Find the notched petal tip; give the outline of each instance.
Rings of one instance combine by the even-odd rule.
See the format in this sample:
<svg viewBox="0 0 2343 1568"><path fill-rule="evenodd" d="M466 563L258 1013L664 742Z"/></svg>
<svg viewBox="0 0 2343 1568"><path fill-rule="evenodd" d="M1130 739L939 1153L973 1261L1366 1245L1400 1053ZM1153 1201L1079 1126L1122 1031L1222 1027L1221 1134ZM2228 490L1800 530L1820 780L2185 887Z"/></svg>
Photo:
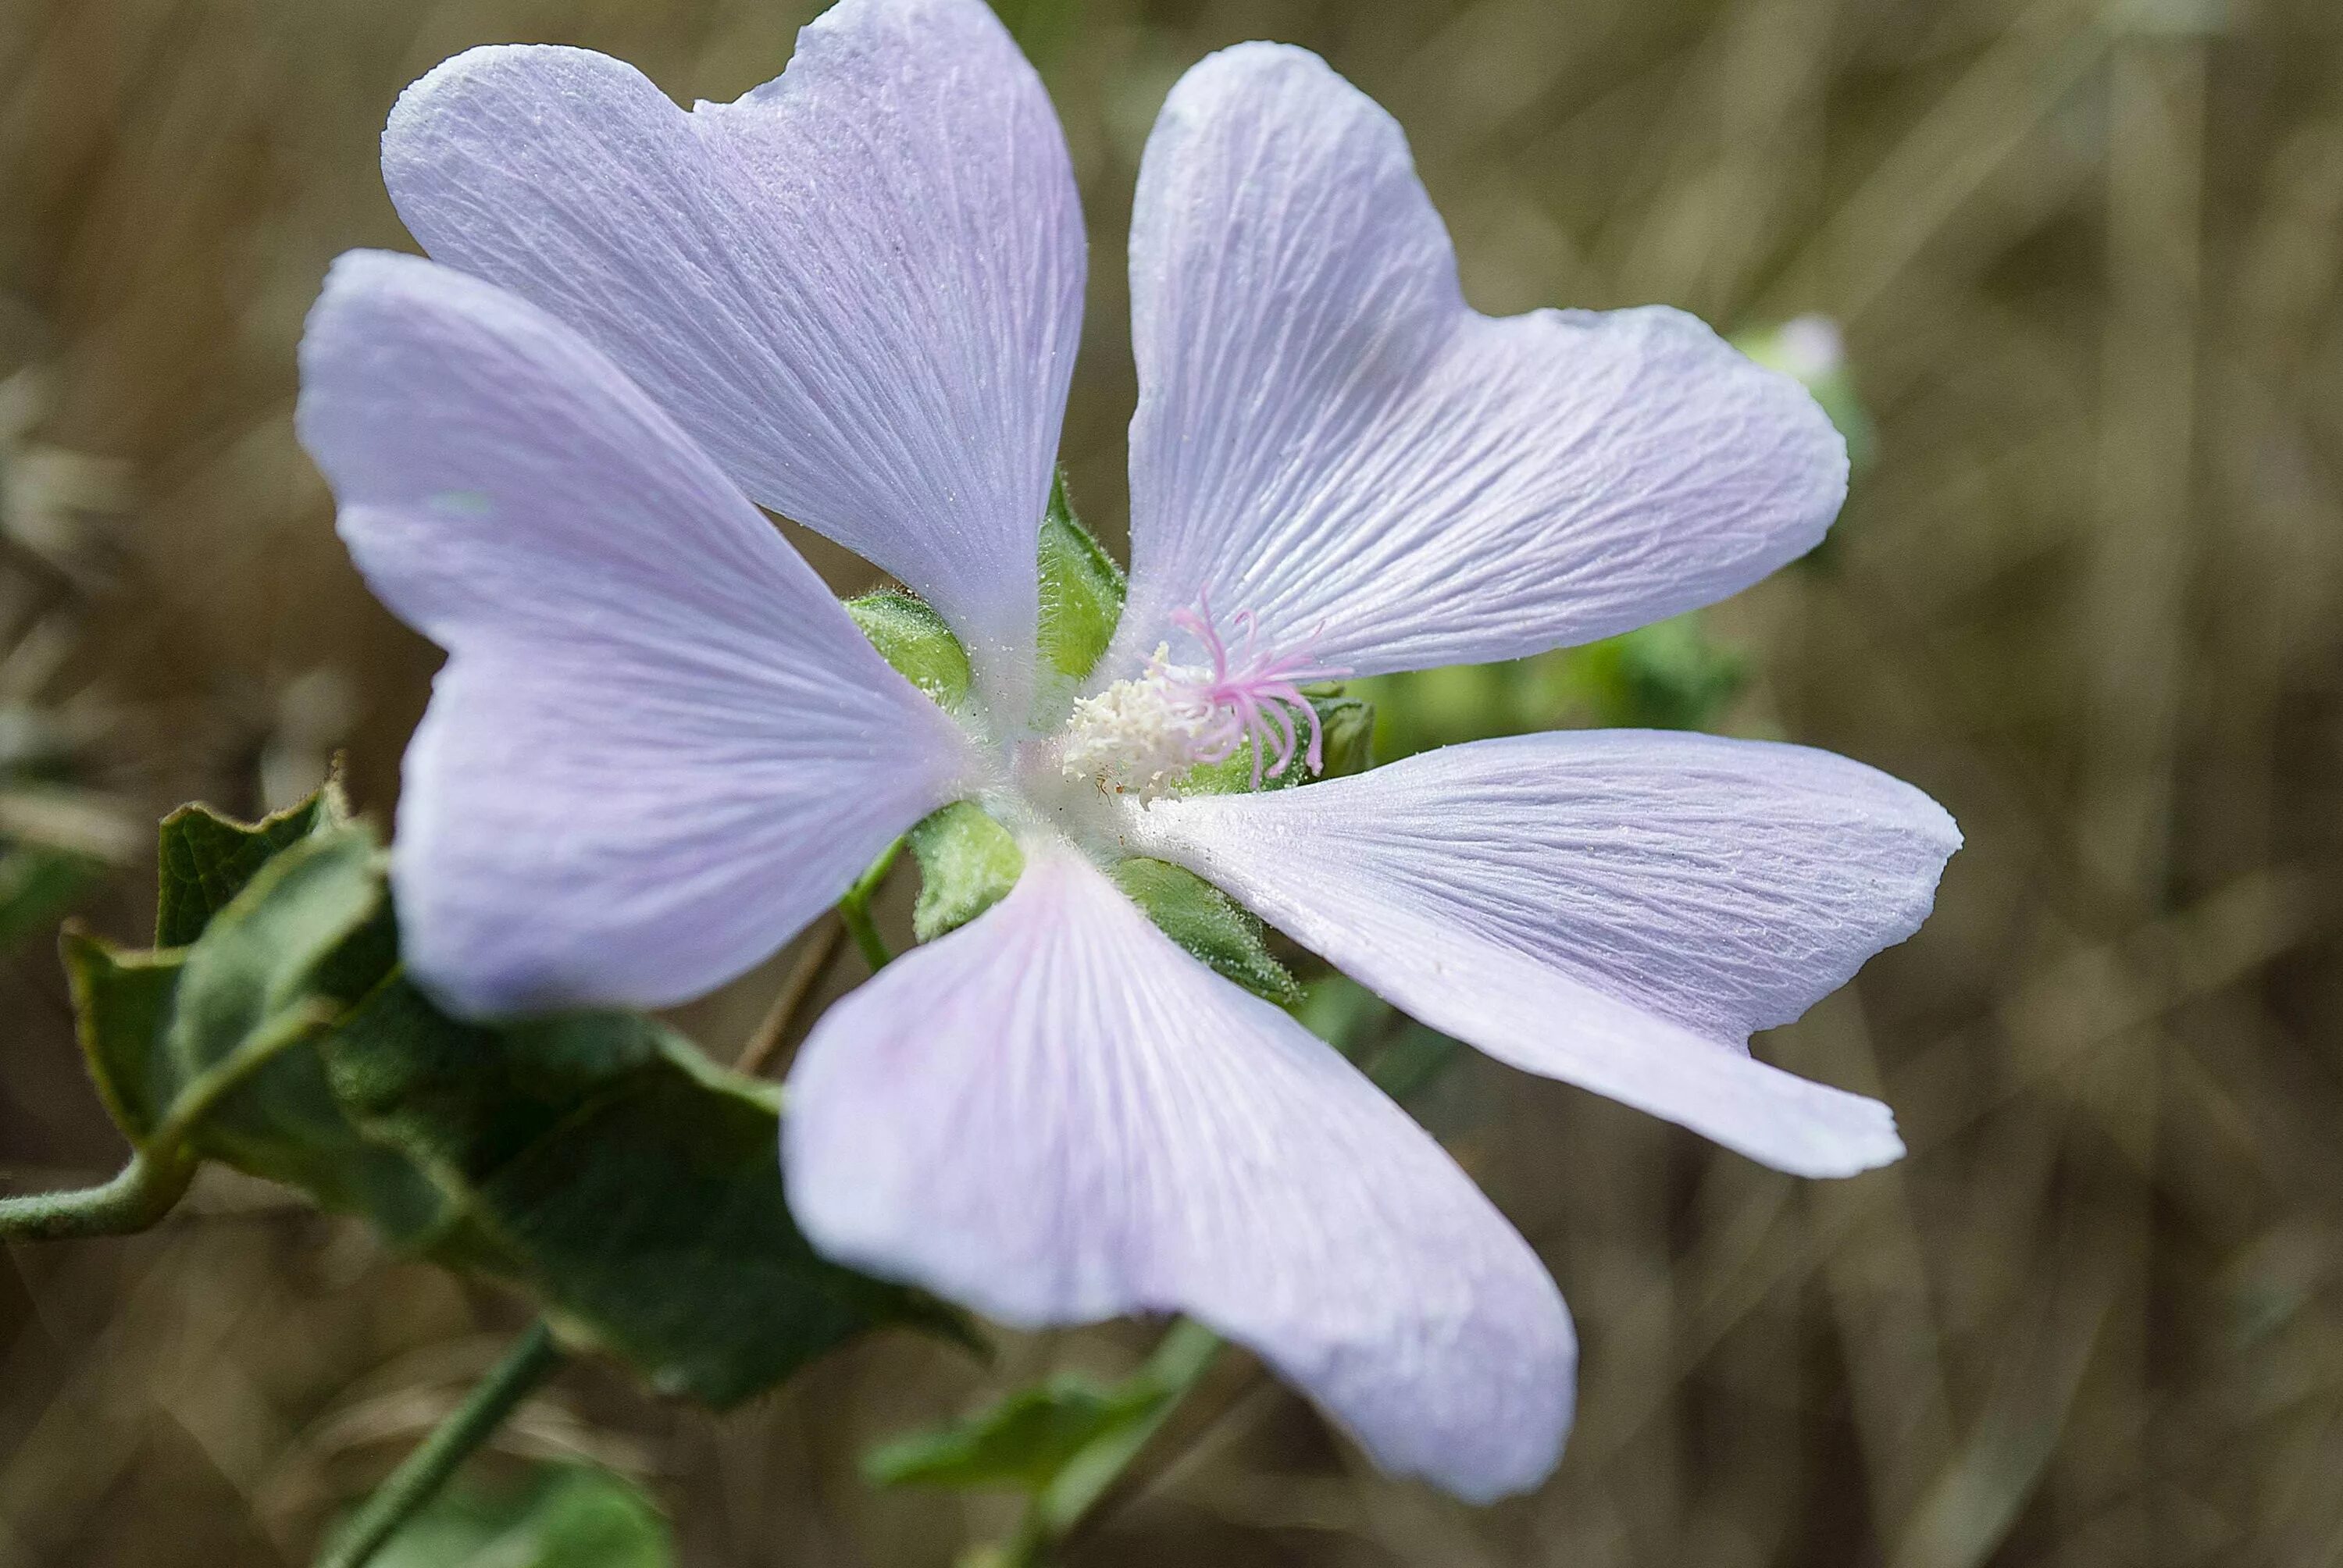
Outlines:
<svg viewBox="0 0 2343 1568"><path fill-rule="evenodd" d="M525 43L500 43L472 46L440 62L401 91L387 118L383 139L386 160L395 148L403 152L417 146L417 135L429 129L433 121L485 96L518 92L538 92L585 77L599 77L654 87L632 64L608 55L574 45Z"/></svg>
<svg viewBox="0 0 2343 1568"><path fill-rule="evenodd" d="M1834 1111L1826 1132L1794 1142L1785 1139L1755 1151L1736 1148L1736 1151L1773 1169L1801 1178L1828 1180L1849 1178L1897 1162L1909 1152L1901 1137L1892 1108L1883 1101L1799 1080L1812 1089L1844 1097Z"/></svg>

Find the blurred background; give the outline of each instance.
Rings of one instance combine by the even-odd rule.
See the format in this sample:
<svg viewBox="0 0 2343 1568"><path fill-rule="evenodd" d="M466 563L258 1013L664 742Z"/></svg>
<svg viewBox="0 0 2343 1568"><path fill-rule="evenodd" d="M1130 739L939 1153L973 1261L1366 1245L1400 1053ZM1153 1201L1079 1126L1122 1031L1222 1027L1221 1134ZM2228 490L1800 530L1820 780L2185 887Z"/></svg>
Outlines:
<svg viewBox="0 0 2343 1568"><path fill-rule="evenodd" d="M1296 1399L1235 1370L1154 1448L1069 1559L1078 1563L1608 1566L2343 1563L2343 16L2318 0L1004 0L1064 115L1093 234L1090 316L1064 451L1085 518L1119 543L1131 378L1121 249L1141 140L1171 82L1209 49L1261 35L1315 47L1404 123L1481 309L1673 302L1775 353L1828 354L1827 331L1765 335L1809 314L1844 327L1841 404L1869 458L1824 551L1694 623L1580 661L1423 677L1383 688L1387 746L1609 716L1638 678L1704 726L1835 748L1925 786L1966 830L1932 922L1760 1052L1895 1104L1912 1158L1855 1181L1802 1185L1584 1093L1463 1059L1413 1101L1549 1260L1580 1320L1583 1414L1562 1469L1542 1493L1481 1512L1379 1478ZM246 813L303 794L343 749L359 806L382 819L437 655L370 602L332 537L327 493L291 435L295 341L326 263L347 246L407 245L377 178L376 136L400 85L475 42L561 40L627 56L679 99L729 97L778 73L813 4L785 0L0 0L0 1163L13 1190L102 1175L121 1150L79 1069L53 928L68 910L126 941L151 935L151 819L192 796ZM170 1224L134 1240L14 1249L0 1273L0 1565L287 1564L447 1408L527 1314L256 1182L212 1171ZM530 1402L481 1473L578 1460L639 1485L691 1565L943 1565L1011 1520L1006 1499L867 1487L855 1465L868 1443L1052 1367L1127 1367L1150 1336L1132 1325L1011 1342L995 1366L904 1335L864 1341L750 1407L719 1417L652 1397L588 1364ZM713 1054L737 1053L800 955L789 953L681 1018ZM490 1561L451 1536L412 1563ZM831 549L818 558L850 591L869 574Z"/></svg>

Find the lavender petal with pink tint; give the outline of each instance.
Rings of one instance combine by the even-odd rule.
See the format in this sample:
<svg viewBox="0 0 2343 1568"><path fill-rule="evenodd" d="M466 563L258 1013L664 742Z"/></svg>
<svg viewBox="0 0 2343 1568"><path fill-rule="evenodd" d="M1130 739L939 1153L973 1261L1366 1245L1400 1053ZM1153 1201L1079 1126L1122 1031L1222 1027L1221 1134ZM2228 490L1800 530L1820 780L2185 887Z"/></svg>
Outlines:
<svg viewBox="0 0 2343 1568"><path fill-rule="evenodd" d="M358 251L336 263L303 338L298 432L336 489L341 534L377 596L451 654L407 758L391 868L408 966L451 1009L478 1016L606 1001L654 1005L696 996L759 961L832 902L890 839L958 792L970 753L954 724L880 658L811 570L702 452L596 348L536 307L490 285L416 257Z"/></svg>
<svg viewBox="0 0 2343 1568"><path fill-rule="evenodd" d="M1950 818L1922 792L1854 761L1807 749L1672 731L1560 731L1454 746L1299 789L1160 802L1128 816L1131 849L1184 863L1413 1016L1529 1071L1567 1080L1688 1127L1763 1162L1802 1175L1845 1175L1894 1160L1903 1151L1885 1105L1795 1077L1748 1055L1750 1032L1788 1021L1847 980L1868 956L1914 932L1930 909L1939 872L1961 839Z"/></svg>
<svg viewBox="0 0 2343 1568"><path fill-rule="evenodd" d="M402 96L384 136L384 175L402 217L433 256L513 288L592 338L701 443L755 500L832 537L892 572L942 610L1012 704L1033 661L1037 543L1079 332L1087 253L1063 136L1039 81L983 0L844 0L805 29L786 74L733 103L679 108L629 65L583 50L530 45L474 49L436 68Z"/></svg>
<svg viewBox="0 0 2343 1568"><path fill-rule="evenodd" d="M1129 607L1099 680L1130 675L1205 591L1227 609L1251 609L1269 647L1312 646L1316 658L1363 674L1516 657L1620 632L1740 590L1818 543L1845 497L1845 447L1811 397L1789 377L1755 367L1693 317L1664 308L1484 317L1463 302L1447 233L1416 177L1403 133L1391 116L1304 50L1248 43L1207 58L1175 86L1145 149L1129 252L1141 402L1131 429L1131 564Z"/></svg>
<svg viewBox="0 0 2343 1568"><path fill-rule="evenodd" d="M1280 1010L1230 985L1175 946L1090 863L1061 848L1033 854L1010 897L968 927L903 956L824 1016L790 1071L782 1152L793 1211L815 1244L850 1264L915 1282L1015 1325L1082 1322L1128 1312L1185 1312L1248 1347L1324 1406L1389 1470L1424 1476L1467 1498L1484 1499L1534 1485L1553 1466L1572 1413L1574 1338L1559 1292L1526 1244L1440 1147L1342 1058Z"/></svg>

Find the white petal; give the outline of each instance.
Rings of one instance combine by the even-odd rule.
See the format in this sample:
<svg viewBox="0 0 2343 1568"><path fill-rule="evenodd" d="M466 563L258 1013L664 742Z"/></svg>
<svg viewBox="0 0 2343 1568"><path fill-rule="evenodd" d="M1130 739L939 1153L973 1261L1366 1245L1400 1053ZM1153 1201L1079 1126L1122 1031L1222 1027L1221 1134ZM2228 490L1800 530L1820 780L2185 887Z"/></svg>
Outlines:
<svg viewBox="0 0 2343 1568"><path fill-rule="evenodd" d="M1534 1485L1553 1466L1570 1419L1575 1346L1560 1295L1529 1248L1435 1142L1336 1053L1277 1009L1232 987L1172 944L1098 871L1063 849L1036 849L1011 897L970 926L900 959L822 1020L789 1079L783 1154L793 1210L815 1244L859 1268L911 1281L1017 1325L1080 1322L1132 1312L1186 1312L1253 1350L1348 1426L1383 1465L1481 1499Z"/></svg>
<svg viewBox="0 0 2343 1568"><path fill-rule="evenodd" d="M1673 732L1568 730L1449 747L1363 774L1283 791L1161 802L1131 817L1131 847L1189 864L1377 992L1428 1023L1527 1070L1567 1080L1691 1128L1765 1163L1805 1175L1844 1175L1891 1161L1903 1152L1886 1106L1785 1074L1746 1055L1749 1032L1792 1020L1921 923L1959 832L1923 792L1845 759L1807 749Z"/></svg>
<svg viewBox="0 0 2343 1568"><path fill-rule="evenodd" d="M1000 679L1019 678L1032 657L1037 542L1079 331L1086 244L1063 136L1039 81L982 0L845 0L805 29L786 74L734 103L681 110L628 65L579 49L510 46L475 49L439 66L402 96L384 136L384 174L403 218L434 256L509 286L585 332L696 437L752 498L860 551L939 605Z"/></svg>
<svg viewBox="0 0 2343 1568"><path fill-rule="evenodd" d="M1666 308L1485 318L1463 303L1448 236L1419 182L1397 123L1306 51L1249 44L1207 58L1174 87L1144 154L1130 251L1140 403L1132 431L1131 605L1104 677L1124 674L1162 638L1182 643L1166 618L1206 597L1221 614L1252 610L1272 648L1313 644L1318 662L1360 674L1519 656L1620 632L1737 591L1815 545L1845 497L1845 446L1810 397L1790 378L1755 366L1692 317Z"/></svg>
<svg viewBox="0 0 2343 1568"><path fill-rule="evenodd" d="M880 658L808 567L704 454L600 353L539 309L491 286L417 257L356 252L335 264L303 340L299 433L337 494L341 536L384 602L452 654L407 755L392 861L405 949L416 973L457 1010L484 1015L585 1002L660 1004L692 996L749 967L827 906L895 834L952 796L970 758L953 723Z"/></svg>

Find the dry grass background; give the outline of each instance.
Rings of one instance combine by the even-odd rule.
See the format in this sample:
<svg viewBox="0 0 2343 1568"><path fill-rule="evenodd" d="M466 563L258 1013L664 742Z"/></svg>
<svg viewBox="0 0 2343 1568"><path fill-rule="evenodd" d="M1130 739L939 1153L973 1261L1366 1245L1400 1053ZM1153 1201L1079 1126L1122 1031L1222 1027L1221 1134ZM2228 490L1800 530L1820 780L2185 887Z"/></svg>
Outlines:
<svg viewBox="0 0 2343 1568"><path fill-rule="evenodd" d="M1425 1111L1550 1260L1581 1321L1583 1418L1559 1475L1539 1494L1479 1513L1375 1477L1292 1398L1257 1383L1146 1465L1149 1481L1072 1554L1079 1563L1496 1565L2324 1564L2343 1562L2343 20L2328 0L1081 0L1025 8L1076 152L1093 231L1092 307L1066 446L1078 496L1112 533L1131 386L1119 253L1141 138L1170 81L1210 47L1263 35L1316 46L1405 123L1483 309L1669 300L1731 327L1818 309L1843 318L1880 442L1825 559L1748 593L1713 619L1758 671L1730 727L1837 748L1922 783L1967 829L1932 924L1763 1050L1896 1105L1913 1157L1852 1183L1795 1184L1588 1095L1471 1063ZM348 744L360 801L382 809L434 656L369 603L329 533L327 497L290 435L294 341L325 262L345 246L404 243L375 173L375 136L399 85L475 41L560 39L627 55L678 96L729 96L778 70L810 4L762 0L0 0L0 369L49 366L48 441L128 462L136 494L55 678L104 724L90 781L142 810L195 795L252 809ZM299 1563L319 1523L440 1412L519 1314L253 1185L212 1180L174 1223L136 1241L15 1250L0 1276L0 1565ZM984 1500L864 1492L851 1467L862 1442L1051 1362L1115 1365L1144 1340L1112 1331L1018 1343L994 1372L908 1339L866 1342L752 1409L719 1419L654 1402L589 1367L529 1406L508 1447L589 1453L649 1479L696 1564L940 1564L1004 1519ZM77 1073L56 967L38 942L0 970L0 1158L21 1178L108 1167L117 1149ZM747 1037L786 960L689 1013L713 1050ZM99 925L143 937L146 870L132 868L97 902Z"/></svg>

